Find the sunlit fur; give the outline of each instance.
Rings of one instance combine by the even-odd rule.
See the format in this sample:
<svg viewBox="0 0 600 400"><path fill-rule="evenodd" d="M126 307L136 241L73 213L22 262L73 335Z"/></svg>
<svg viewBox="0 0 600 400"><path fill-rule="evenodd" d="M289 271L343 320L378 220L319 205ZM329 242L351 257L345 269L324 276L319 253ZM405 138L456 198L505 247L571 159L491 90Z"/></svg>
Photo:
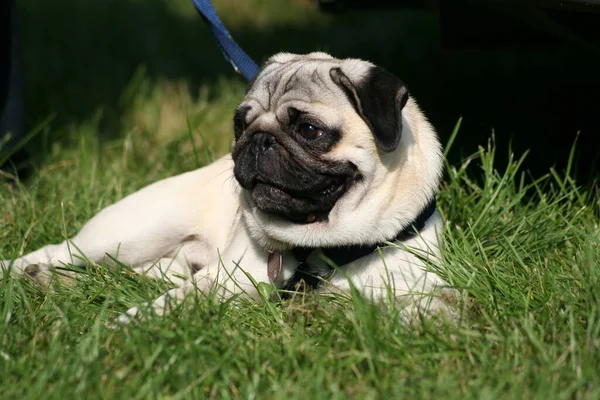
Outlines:
<svg viewBox="0 0 600 400"><path fill-rule="evenodd" d="M342 133L340 141L322 157L326 160L352 162L362 177L337 201L326 221L300 224L260 211L232 176L233 163L229 154L209 166L155 183L131 195L102 211L88 222L74 238L57 245L50 245L11 262L3 261L5 267L11 266L17 273L34 263L41 272L63 263L84 264L83 258L100 263L108 253L139 271L154 276L165 276L180 282L178 275L193 278L155 301L152 306L159 313L163 312L168 301L181 299L190 290L215 290L224 299L241 292L256 298L257 293L252 281L269 282L266 263L270 251L281 250L283 269L273 284L281 289L293 275L299 263L288 250L297 246L320 247L339 245L370 244L392 239L409 224L436 194L442 169L442 153L435 132L411 97L402 111L403 127L399 146L392 152L380 152L367 124L357 112L340 87L332 81L329 71L336 66L353 82L361 82L373 64L355 59L338 60L324 53L301 55L282 53L270 58L250 88L242 104L250 106L247 119L250 123L266 123L285 118L285 110L290 105L317 115L329 124L339 126ZM430 295L445 284L437 275L425 271L424 259L438 259L442 225L440 216L437 211L426 223L419 236L359 259L334 274L323 290L350 290L351 281L364 295L373 300L387 300L389 295L408 301L408 310L437 310L447 307L443 301ZM135 307L119 319L124 323L139 310Z"/></svg>

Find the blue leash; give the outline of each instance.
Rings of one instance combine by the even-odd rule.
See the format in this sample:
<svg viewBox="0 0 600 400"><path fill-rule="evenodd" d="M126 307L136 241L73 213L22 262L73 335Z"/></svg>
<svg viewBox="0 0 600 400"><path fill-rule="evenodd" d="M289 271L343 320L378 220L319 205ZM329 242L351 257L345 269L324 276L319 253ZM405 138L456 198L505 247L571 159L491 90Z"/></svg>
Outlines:
<svg viewBox="0 0 600 400"><path fill-rule="evenodd" d="M243 75L246 80L251 81L257 74L259 70L258 66L242 49L234 40L218 16L210 0L192 0L193 4L204 20L208 23L211 30L221 49L224 56L231 64L235 70Z"/></svg>

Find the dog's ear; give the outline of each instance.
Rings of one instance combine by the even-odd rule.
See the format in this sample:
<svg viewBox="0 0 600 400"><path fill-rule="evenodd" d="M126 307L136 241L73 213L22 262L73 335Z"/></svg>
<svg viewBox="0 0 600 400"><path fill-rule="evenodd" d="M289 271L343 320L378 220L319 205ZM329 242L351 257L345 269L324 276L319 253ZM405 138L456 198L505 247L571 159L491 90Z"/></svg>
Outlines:
<svg viewBox="0 0 600 400"><path fill-rule="evenodd" d="M349 98L357 111L372 130L377 145L383 152L390 152L396 149L400 141L402 129L402 111L409 97L408 91L405 84L397 77L383 68L371 65L366 75L355 83L338 67L330 69L330 76L335 83L340 86Z"/></svg>

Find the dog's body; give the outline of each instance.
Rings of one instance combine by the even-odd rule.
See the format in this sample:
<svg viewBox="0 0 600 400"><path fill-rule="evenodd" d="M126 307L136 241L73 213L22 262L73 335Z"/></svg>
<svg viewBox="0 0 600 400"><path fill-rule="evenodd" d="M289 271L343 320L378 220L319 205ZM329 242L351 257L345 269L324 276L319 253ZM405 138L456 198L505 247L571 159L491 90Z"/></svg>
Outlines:
<svg viewBox="0 0 600 400"><path fill-rule="evenodd" d="M175 280L191 277L154 303L157 312L164 310L167 300L180 299L191 289L213 290L224 299L241 292L256 297L257 291L252 281L270 283L286 289L297 277L299 265L307 266L310 273L327 279L319 290L349 290L352 285L371 300L386 300L391 296L408 299L412 309L435 310L446 307L443 301L430 295L445 283L436 275L426 271L424 259L438 259L442 221L437 211L427 214L417 232L400 237L434 200L442 167L441 150L434 131L407 92L402 82L386 71L361 60L338 60L321 52L306 55L278 54L269 60L250 87L244 101L237 110L234 122L236 138L232 153L203 168L155 183L103 210L88 222L74 238L57 245L49 245L11 262L13 270L39 274L52 266L108 261L113 257L143 273ZM354 250L357 246L373 246L395 241L396 245L384 246L351 259L334 271L319 253L331 247ZM309 256L304 260L298 258L296 248L308 249Z"/></svg>

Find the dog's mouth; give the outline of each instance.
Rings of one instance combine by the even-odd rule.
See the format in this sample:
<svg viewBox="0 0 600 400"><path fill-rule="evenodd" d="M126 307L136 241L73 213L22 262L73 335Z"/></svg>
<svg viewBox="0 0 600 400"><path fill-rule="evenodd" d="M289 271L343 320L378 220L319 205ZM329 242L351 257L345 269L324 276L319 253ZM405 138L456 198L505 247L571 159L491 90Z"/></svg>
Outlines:
<svg viewBox="0 0 600 400"><path fill-rule="evenodd" d="M249 198L259 210L265 213L279 216L292 222L306 224L327 220L328 216L335 205L354 182L359 174L356 166L350 162L325 160L309 152L287 135L278 135L278 139L272 134L258 133L246 138L242 136L231 151L234 162L234 176L247 193Z"/></svg>
<svg viewBox="0 0 600 400"><path fill-rule="evenodd" d="M338 177L327 185L320 185L309 191L298 191L293 188L283 188L273 183L258 179L253 187L250 191L252 200L260 210L266 213L278 215L287 219L293 222L306 224L324 221L328 219L328 215L337 202L348 189L347 179L342 179L342 177Z"/></svg>

